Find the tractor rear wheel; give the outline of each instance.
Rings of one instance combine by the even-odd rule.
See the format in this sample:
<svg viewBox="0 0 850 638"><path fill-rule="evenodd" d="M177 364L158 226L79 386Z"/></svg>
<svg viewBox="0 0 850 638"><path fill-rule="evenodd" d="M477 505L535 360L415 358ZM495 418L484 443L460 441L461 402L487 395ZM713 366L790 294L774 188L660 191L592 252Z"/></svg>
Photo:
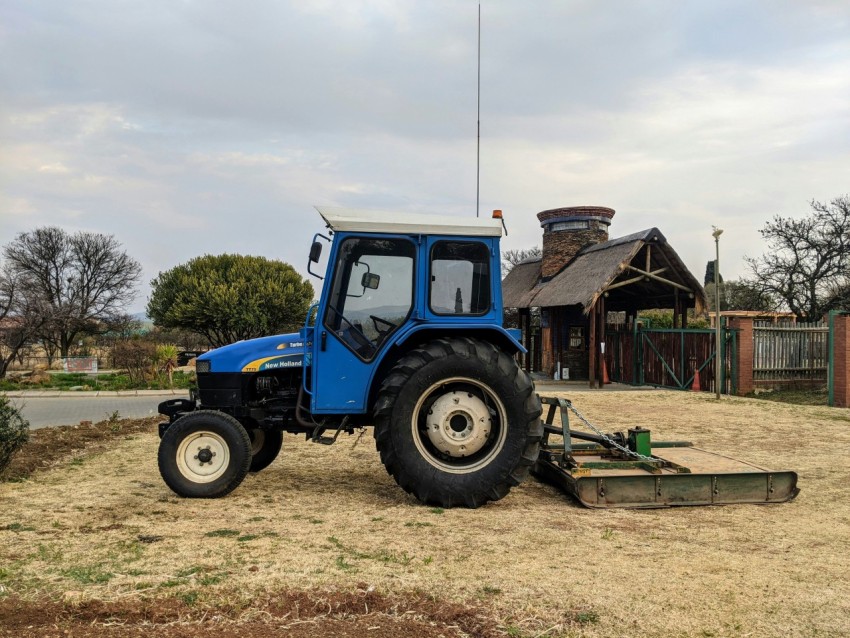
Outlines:
<svg viewBox="0 0 850 638"><path fill-rule="evenodd" d="M251 442L245 429L237 420L228 414L211 410L200 410L183 415L166 429L161 440L158 453L159 470L166 484L181 497L212 498L225 496L240 484L248 472L251 461Z"/></svg>
<svg viewBox="0 0 850 638"><path fill-rule="evenodd" d="M408 353L388 374L378 395L375 411L375 429L376 445L386 469L401 487L425 503L442 507L464 506L474 508L503 497L524 479L537 458L543 431L540 420L541 408L531 380L512 358L489 343L467 338L438 339Z"/></svg>
<svg viewBox="0 0 850 638"><path fill-rule="evenodd" d="M247 430L251 443L251 454L252 454L249 472L253 473L261 471L270 465L277 457L282 447L283 433L279 430L266 430L259 428L252 428Z"/></svg>

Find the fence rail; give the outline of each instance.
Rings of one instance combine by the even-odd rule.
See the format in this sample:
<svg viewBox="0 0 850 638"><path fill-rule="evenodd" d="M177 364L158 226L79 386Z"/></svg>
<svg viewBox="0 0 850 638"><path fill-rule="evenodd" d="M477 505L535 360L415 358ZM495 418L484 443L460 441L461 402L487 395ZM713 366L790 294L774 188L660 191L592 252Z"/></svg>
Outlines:
<svg viewBox="0 0 850 638"><path fill-rule="evenodd" d="M826 384L828 368L828 327L821 322L811 324L799 324L790 327L754 326L753 333L754 346L753 355L753 385L758 388L779 388L793 386L818 386Z"/></svg>

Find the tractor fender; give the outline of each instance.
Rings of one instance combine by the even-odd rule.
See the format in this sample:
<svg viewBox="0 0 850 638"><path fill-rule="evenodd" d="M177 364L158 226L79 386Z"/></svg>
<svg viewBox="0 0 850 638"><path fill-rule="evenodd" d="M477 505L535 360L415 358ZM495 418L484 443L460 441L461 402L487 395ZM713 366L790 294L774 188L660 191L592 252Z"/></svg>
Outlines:
<svg viewBox="0 0 850 638"><path fill-rule="evenodd" d="M506 329L500 326L489 324L475 324L457 323L423 324L419 325L415 323L407 330L402 333L396 341L396 345L401 345L413 338L417 343L431 338L428 333L433 333L434 337L463 336L471 337L490 342L508 354L527 353L526 348L520 343L521 333L520 329ZM427 334L429 338L424 338Z"/></svg>
<svg viewBox="0 0 850 638"><path fill-rule="evenodd" d="M407 352L433 339L453 337L466 337L488 342L510 356L527 351L518 340L520 330L505 329L500 326L464 323L454 323L413 325L397 337L391 347L383 351L379 361L377 361L369 383L367 403L367 413L371 413L378 393L387 374Z"/></svg>

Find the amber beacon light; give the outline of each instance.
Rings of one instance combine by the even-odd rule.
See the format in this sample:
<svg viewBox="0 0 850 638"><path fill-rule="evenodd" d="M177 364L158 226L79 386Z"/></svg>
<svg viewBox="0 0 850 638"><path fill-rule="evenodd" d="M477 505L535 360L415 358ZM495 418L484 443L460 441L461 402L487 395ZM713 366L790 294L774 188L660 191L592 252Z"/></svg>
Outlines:
<svg viewBox="0 0 850 638"><path fill-rule="evenodd" d="M503 228L505 232L505 235L507 235L507 229L504 222L502 210L498 209L494 209L492 213L492 218L501 220Z"/></svg>

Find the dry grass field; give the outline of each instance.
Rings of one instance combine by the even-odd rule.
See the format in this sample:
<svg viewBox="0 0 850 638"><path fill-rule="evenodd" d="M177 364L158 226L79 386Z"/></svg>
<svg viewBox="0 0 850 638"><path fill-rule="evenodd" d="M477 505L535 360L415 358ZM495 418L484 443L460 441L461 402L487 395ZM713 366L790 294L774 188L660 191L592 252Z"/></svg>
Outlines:
<svg viewBox="0 0 850 638"><path fill-rule="evenodd" d="M729 506L637 511L582 509L556 490L531 478L501 501L477 510L441 510L420 505L397 487L380 465L371 435L344 437L330 449L288 436L279 460L224 499L207 501L178 499L161 481L156 466L157 437L154 430L119 435L110 446L78 455L21 482L0 484L0 627L10 635L49 635L77 619L73 635L96 635L105 622L119 635L190 635L198 623L227 625L221 635L264 636L267 629L289 628L286 635L561 636L850 636L850 418L849 411L733 398L716 403L710 395L657 391L603 392L571 396L579 410L609 431L641 425L652 429L654 439L687 439L702 447L776 469L797 470L802 493L791 503L767 506Z"/></svg>

